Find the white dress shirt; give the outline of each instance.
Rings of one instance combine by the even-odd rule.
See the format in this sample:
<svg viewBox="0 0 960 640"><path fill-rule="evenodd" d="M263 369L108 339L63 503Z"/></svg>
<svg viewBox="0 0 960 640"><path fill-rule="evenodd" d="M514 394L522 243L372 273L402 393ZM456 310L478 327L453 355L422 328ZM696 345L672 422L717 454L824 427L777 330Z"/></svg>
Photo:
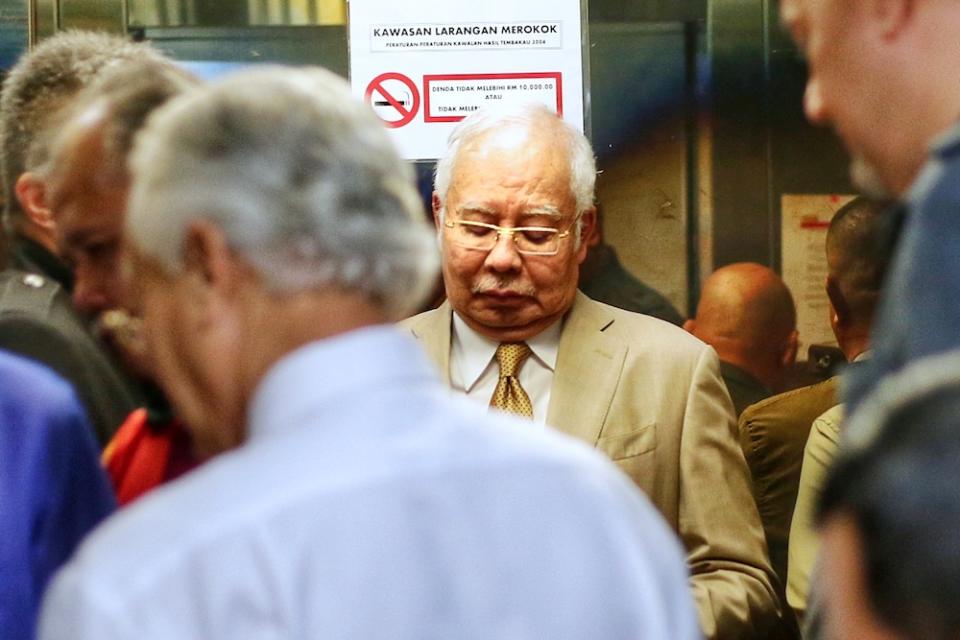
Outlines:
<svg viewBox="0 0 960 640"><path fill-rule="evenodd" d="M483 336L468 326L455 311L453 317L450 365L450 377L451 387L466 394L469 398L488 406L499 381L499 366L495 358L496 350L500 343ZM558 352L562 324L559 320L538 335L526 341L532 352L520 368L517 378L533 404L533 421L542 425L546 420Z"/></svg>
<svg viewBox="0 0 960 640"><path fill-rule="evenodd" d="M588 447L547 430L521 429L510 416L483 413L452 395L435 378L417 345L391 328L376 326L306 346L279 360L261 382L249 408L248 442L133 504L96 531L56 579L43 604L40 639L398 639L612 639L685 640L699 637L681 548L656 511L613 466Z"/></svg>

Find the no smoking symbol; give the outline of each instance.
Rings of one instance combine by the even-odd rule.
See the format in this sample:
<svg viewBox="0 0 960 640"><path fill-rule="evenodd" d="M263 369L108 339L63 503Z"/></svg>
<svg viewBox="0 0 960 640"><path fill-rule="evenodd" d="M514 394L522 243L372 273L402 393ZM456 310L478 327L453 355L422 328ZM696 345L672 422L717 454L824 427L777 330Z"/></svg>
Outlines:
<svg viewBox="0 0 960 640"><path fill-rule="evenodd" d="M368 84L365 94L365 99L372 107L375 113L383 120L387 127L398 128L409 124L415 118L420 106L420 96L415 84L410 78L402 74L390 72L379 75Z"/></svg>

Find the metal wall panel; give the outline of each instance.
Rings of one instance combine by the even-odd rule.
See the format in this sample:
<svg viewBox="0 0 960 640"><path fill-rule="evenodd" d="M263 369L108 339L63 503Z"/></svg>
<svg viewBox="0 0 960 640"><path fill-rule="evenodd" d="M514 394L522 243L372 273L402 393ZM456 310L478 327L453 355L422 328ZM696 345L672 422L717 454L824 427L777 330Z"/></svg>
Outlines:
<svg viewBox="0 0 960 640"><path fill-rule="evenodd" d="M124 33L126 28L125 5L124 0L59 0L59 21L57 30L70 28L107 31L117 33Z"/></svg>
<svg viewBox="0 0 960 640"><path fill-rule="evenodd" d="M715 266L745 260L772 264L769 164L769 97L766 83L768 71L765 62L765 16L763 0L712 0L708 15L708 47L711 64L711 80L713 136L712 188L713 192L713 250Z"/></svg>
<svg viewBox="0 0 960 640"><path fill-rule="evenodd" d="M617 23L595 22L591 24L591 87L593 110L593 142L598 158L597 196L604 209L604 233L606 241L616 248L624 267L668 297L683 314L688 307L688 232L692 203L688 195L691 161L688 144L691 134L684 116L688 86L686 57L688 32L683 23Z"/></svg>
<svg viewBox="0 0 960 640"><path fill-rule="evenodd" d="M711 75L712 151L711 171L714 268L737 261L753 261L780 268L780 199L783 194L850 192L846 154L830 130L814 128L806 122L802 109L802 98L806 77L806 67L798 51L780 27L776 0L712 0L709 7L708 32Z"/></svg>
<svg viewBox="0 0 960 640"><path fill-rule="evenodd" d="M591 0L590 5L591 17L596 20L609 21L640 22L685 22L705 19L707 0Z"/></svg>
<svg viewBox="0 0 960 640"><path fill-rule="evenodd" d="M59 0L30 0L31 13L33 21L32 30L32 42L35 42L54 33L58 30L59 10Z"/></svg>
<svg viewBox="0 0 960 640"><path fill-rule="evenodd" d="M30 35L32 22L29 3L22 0L0 0L0 70L10 68L27 48L31 39Z"/></svg>
<svg viewBox="0 0 960 640"><path fill-rule="evenodd" d="M133 26L158 27L201 26L230 27L259 26L324 26L346 24L346 0L127 0L129 15L128 24Z"/></svg>

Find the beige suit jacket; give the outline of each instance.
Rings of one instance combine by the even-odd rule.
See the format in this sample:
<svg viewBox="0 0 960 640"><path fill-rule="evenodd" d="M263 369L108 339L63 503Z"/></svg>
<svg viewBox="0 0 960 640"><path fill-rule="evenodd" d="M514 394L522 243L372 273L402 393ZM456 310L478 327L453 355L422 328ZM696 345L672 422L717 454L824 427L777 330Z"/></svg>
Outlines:
<svg viewBox="0 0 960 640"><path fill-rule="evenodd" d="M718 359L713 350L675 326L650 317L624 311L593 301L580 293L563 323L547 423L604 451L647 494L681 538L687 550L693 590L705 634L710 638L768 638L779 622L779 604L775 593L758 513L750 493L747 467L737 442L731 403L720 376ZM418 338L448 384L452 310L447 302L439 308L401 322Z"/></svg>

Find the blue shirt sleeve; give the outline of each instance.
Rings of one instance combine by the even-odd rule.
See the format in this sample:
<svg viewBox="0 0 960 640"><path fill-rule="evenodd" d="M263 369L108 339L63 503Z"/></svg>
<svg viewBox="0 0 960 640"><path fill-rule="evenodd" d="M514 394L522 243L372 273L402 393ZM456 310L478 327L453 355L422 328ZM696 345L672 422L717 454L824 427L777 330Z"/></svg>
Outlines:
<svg viewBox="0 0 960 640"><path fill-rule="evenodd" d="M99 461L91 429L71 387L43 367L0 353L0 479L0 628L3 638L13 640L33 638L39 604L51 576L68 559L84 536L115 508L115 500Z"/></svg>

